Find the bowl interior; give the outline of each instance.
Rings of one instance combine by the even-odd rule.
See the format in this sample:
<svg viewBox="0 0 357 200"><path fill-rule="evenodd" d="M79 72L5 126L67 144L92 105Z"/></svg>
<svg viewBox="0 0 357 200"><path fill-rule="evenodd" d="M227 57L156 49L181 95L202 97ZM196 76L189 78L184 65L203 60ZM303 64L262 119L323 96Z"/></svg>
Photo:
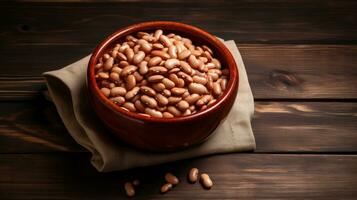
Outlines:
<svg viewBox="0 0 357 200"><path fill-rule="evenodd" d="M111 35L101 43L97 47L92 55L89 63L88 76L88 84L94 88L94 92L96 96L106 103L113 111L125 114L125 115L143 120L166 122L181 120L188 120L192 118L199 117L208 112L212 112L217 109L219 109L219 105L227 99L228 99L232 92L238 85L238 72L236 64L233 57L229 51L219 39L204 31L196 27L185 24L174 22L157 21L155 22L146 22L130 26L119 30ZM128 112L118 106L112 102L101 93L94 77L95 73L94 66L98 61L100 57L114 47L115 44L122 43L127 35L134 34L140 31L153 32L158 29L162 29L165 34L174 33L187 38L191 39L194 45L205 45L212 49L214 57L220 61L223 69L228 68L230 73L228 79L228 83L226 89L216 102L204 110L191 115L172 118L160 118L146 117L132 112Z"/></svg>

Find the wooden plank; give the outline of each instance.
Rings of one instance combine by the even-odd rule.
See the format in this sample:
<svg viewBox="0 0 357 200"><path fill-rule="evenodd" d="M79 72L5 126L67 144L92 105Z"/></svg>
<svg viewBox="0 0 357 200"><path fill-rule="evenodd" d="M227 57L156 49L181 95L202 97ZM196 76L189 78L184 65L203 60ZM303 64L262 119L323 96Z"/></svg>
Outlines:
<svg viewBox="0 0 357 200"><path fill-rule="evenodd" d="M253 121L253 130L256 138L257 146L257 152L357 152L357 103L321 102L256 102L255 115ZM57 113L54 105L45 101L40 99L32 102L9 102L0 104L0 153L23 153L46 152L60 152L64 151L75 152L81 152L84 150L78 146L68 134Z"/></svg>
<svg viewBox="0 0 357 200"><path fill-rule="evenodd" d="M170 164L120 172L102 174L97 172L90 166L87 154L43 154L39 155L27 154L0 154L0 196L4 199L126 199L121 185L124 181L138 178L143 182L137 189L136 199L355 199L357 192L355 187L357 183L357 155L290 155L268 154L235 154L215 156L177 162ZM203 172L209 173L215 184L211 190L205 190L198 184L190 184L185 180L186 174L191 167L197 167ZM159 188L164 182L164 173L170 171L181 179L181 183L165 195L159 194ZM27 163L32 163L30 168Z"/></svg>
<svg viewBox="0 0 357 200"><path fill-rule="evenodd" d="M263 45L242 46L238 45L245 63L252 90L255 98L260 99L278 98L305 99L323 98L338 99L356 99L357 95L357 64L357 60L356 56L357 50L357 46L335 45Z"/></svg>
<svg viewBox="0 0 357 200"><path fill-rule="evenodd" d="M25 103L23 102L1 102L0 127L0 148L8 149L4 151L0 151L1 153L32 152L67 151L83 151L83 149L71 138L57 113L55 106L43 99L38 100Z"/></svg>
<svg viewBox="0 0 357 200"><path fill-rule="evenodd" d="M352 45L243 45L238 45L239 49L243 57L248 74L251 86L255 99L271 99L275 98L288 99L318 99L322 98L337 99L357 99L357 64L357 46ZM43 71L58 69L69 64L82 57L89 54L91 48L87 46L82 47L78 46L74 48L71 46L32 46L30 51L26 51L24 47L14 47L7 51L0 51L0 55L8 58L3 60L2 70L0 73L0 100L17 100L32 99L37 96L46 88L44 80L40 76ZM48 52L45 57L43 52ZM17 59L20 57L24 59Z"/></svg>
<svg viewBox="0 0 357 200"><path fill-rule="evenodd" d="M43 91L46 91L47 89L45 82L45 80L40 76L25 76L21 75L23 76L0 76L0 100L24 100L35 99L39 97L41 97ZM22 71L21 68L20 71Z"/></svg>
<svg viewBox="0 0 357 200"><path fill-rule="evenodd" d="M357 148L357 104L353 102L349 103L323 102L256 102L255 107L255 114L252 123L254 134L256 138L257 148L257 152L356 152Z"/></svg>
<svg viewBox="0 0 357 200"><path fill-rule="evenodd" d="M115 3L90 3L84 4L60 3L56 4L50 3L1 3L2 11L1 16L5 19L1 23L3 29L1 43L7 45L11 44L22 45L34 44L41 45L74 44L95 44L106 35L121 27L134 23L151 20L169 20L183 22L199 26L221 37L235 40L241 43L341 43L349 44L357 41L357 28L356 13L357 3L353 1L310 1L306 0L302 1L295 0L287 2L281 1L231 1L227 0L219 1L201 1L123 1Z"/></svg>

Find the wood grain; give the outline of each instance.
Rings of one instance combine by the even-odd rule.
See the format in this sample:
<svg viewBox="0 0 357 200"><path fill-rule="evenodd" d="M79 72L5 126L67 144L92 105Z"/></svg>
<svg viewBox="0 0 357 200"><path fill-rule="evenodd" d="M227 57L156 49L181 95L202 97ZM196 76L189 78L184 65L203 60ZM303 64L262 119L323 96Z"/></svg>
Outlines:
<svg viewBox="0 0 357 200"><path fill-rule="evenodd" d="M255 105L255 114L252 123L254 134L256 138L258 152L356 152L357 144L357 104L352 102L350 103L324 102L257 102Z"/></svg>
<svg viewBox="0 0 357 200"><path fill-rule="evenodd" d="M107 0L99 2L88 0L60 0L56 2L44 0L24 0L12 2L0 2L0 43L0 199L125 199L122 186L124 181L139 178L142 182L135 199L333 199L356 199L357 171L357 148L357 46L357 1L311 0L273 1L255 0L251 1L209 0L188 1L182 0ZM112 173L98 173L90 165L90 155L69 136L53 105L45 100L41 94L45 89L45 83L41 76L42 72L60 68L89 54L102 39L117 29L130 24L150 20L171 20L196 25L222 38L236 40L244 61L256 102L253 126L257 144L257 153L230 154L185 160L163 165ZM187 172L190 167L197 167L211 175L215 185L210 191L203 190L199 184L191 185L184 180ZM163 174L168 171L175 173L183 181L166 195L159 195L158 190L163 181Z"/></svg>
<svg viewBox="0 0 357 200"><path fill-rule="evenodd" d="M7 155L1 154L0 159L0 199L125 199L122 185L124 181L139 178L141 183L137 190L137 195L134 199L355 199L357 192L355 187L357 183L357 157L353 155L293 155L265 154L230 154L176 162L170 164L114 173L101 174L95 171L93 167L89 165L89 158L87 154L51 154L33 155L29 154ZM215 184L211 190L205 190L198 184L188 184L185 179L188 171L193 166L198 168L203 172L209 173ZM181 183L165 195L159 194L159 188L164 182L164 173L170 171L181 179ZM27 166L31 162L31 167Z"/></svg>
<svg viewBox="0 0 357 200"><path fill-rule="evenodd" d="M313 99L319 98L346 99L356 99L357 95L357 65L356 67L357 60L356 56L357 50L357 46L335 45L242 45L238 45L245 63L249 79L254 96L258 99L270 98Z"/></svg>
<svg viewBox="0 0 357 200"><path fill-rule="evenodd" d="M39 99L37 100L25 103L21 102L2 102L0 105L1 109L0 120L0 148L5 147L6 151L0 151L2 153L15 153L57 151L84 151L70 136L57 113L56 108L50 103L43 99Z"/></svg>
<svg viewBox="0 0 357 200"><path fill-rule="evenodd" d="M332 99L357 99L357 64L357 46L349 45L239 45L238 46L243 58L253 93L256 100L265 99L321 99L325 98ZM8 51L2 52L0 47L0 55L8 58L3 60L4 64L0 73L0 100L19 100L32 99L36 97L46 88L44 80L40 76L42 72L61 68L90 53L91 48L87 46L84 47L80 46L74 48L70 46L34 46L27 53L23 47L12 48ZM42 56L45 51L49 52L46 56ZM24 59L17 59L20 57Z"/></svg>
<svg viewBox="0 0 357 200"><path fill-rule="evenodd" d="M44 45L73 44L96 44L106 35L110 34L119 27L138 22L152 20L169 20L188 23L199 26L221 37L228 39L233 39L240 43L346 43L355 43L357 38L356 1L310 1L306 0L302 1L295 0L287 2L281 1L272 1L268 3L264 1L232 1L228 0L216 1L153 1L138 1L123 1L115 3L89 3L85 4L61 3L54 4L50 3L2 3L2 16L6 16L6 20L2 20L1 24L3 28L1 42L5 45Z"/></svg>
<svg viewBox="0 0 357 200"><path fill-rule="evenodd" d="M253 130L256 138L257 146L257 152L351 152L357 152L357 105L353 103L325 102L257 102L253 122ZM85 150L77 145L67 132L58 115L54 106L44 100L40 100L25 102L9 102L0 104L0 153L29 153L52 152L81 152Z"/></svg>
<svg viewBox="0 0 357 200"><path fill-rule="evenodd" d="M1 21L0 56L2 63L2 69L0 73L0 100L22 100L35 98L45 86L40 76L44 71L58 69L79 59L89 54L100 41L118 28L137 22L151 20L171 20L183 22L199 26L225 39L233 39L237 42L246 65L255 98L260 99L285 98L304 99L318 98L341 99L357 99L357 73L356 57L357 49L355 45L332 45L336 44L354 44L357 37L357 16L355 12L356 2L350 1L328 1L324 2L316 1L292 1L288 3L280 1L271 2L259 1L240 2L236 1L197 1L193 2L185 1L121 1L116 3L88 3L79 5L71 3L0 3L4 10L1 14L8 20ZM269 43L272 45L260 45L255 43ZM284 44L291 43L288 45L274 45L274 43ZM117 10L125 10L125 13ZM140 17L135 13L141 13ZM305 45L313 43L317 45Z"/></svg>

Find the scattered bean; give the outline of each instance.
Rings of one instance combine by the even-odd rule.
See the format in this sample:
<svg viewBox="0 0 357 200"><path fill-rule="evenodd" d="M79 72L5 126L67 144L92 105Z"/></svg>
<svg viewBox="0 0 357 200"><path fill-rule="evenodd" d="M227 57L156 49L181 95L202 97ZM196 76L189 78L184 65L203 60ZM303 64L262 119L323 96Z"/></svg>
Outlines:
<svg viewBox="0 0 357 200"><path fill-rule="evenodd" d="M192 168L189 172L188 176L188 180L192 183L193 183L197 182L198 178L198 176L199 170L196 168Z"/></svg>
<svg viewBox="0 0 357 200"><path fill-rule="evenodd" d="M179 179L174 175L171 173L166 173L165 176L165 180L169 183L173 185L177 185L179 183Z"/></svg>
<svg viewBox="0 0 357 200"><path fill-rule="evenodd" d="M124 188L127 196L129 197L133 197L135 194L135 190L133 184L131 182L127 182L124 184Z"/></svg>
<svg viewBox="0 0 357 200"><path fill-rule="evenodd" d="M172 186L174 186L170 183L166 183L161 187L161 191L160 189L161 193L165 193L172 189Z"/></svg>
<svg viewBox="0 0 357 200"><path fill-rule="evenodd" d="M202 184L206 189L210 189L213 185L213 183L211 179L208 174L205 173L201 174L200 179L200 180Z"/></svg>

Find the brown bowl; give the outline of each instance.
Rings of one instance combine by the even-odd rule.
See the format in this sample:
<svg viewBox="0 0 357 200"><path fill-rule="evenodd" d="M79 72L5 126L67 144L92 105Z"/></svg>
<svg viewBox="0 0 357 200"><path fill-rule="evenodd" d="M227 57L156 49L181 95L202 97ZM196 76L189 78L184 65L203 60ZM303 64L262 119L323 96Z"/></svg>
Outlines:
<svg viewBox="0 0 357 200"><path fill-rule="evenodd" d="M220 40L208 33L196 27L181 23L164 21L155 21L136 24L120 29L111 35L98 45L91 56L88 66L87 75L87 82L89 91L90 101L94 110L107 128L116 136L127 143L141 149L155 151L171 151L181 149L204 141L215 129L219 124L228 114L235 100L238 90L239 76L236 64L233 57L229 51ZM162 29L166 34L171 32L179 34L192 40L195 45L207 45L212 49L216 58L220 60L223 68L228 67L230 72L229 79L226 89L219 99L215 103L204 110L188 116L171 118L152 118L125 111L105 97L100 91L95 79L95 66L99 58L117 43L122 41L126 35L135 33L139 31L153 31L157 29Z"/></svg>

